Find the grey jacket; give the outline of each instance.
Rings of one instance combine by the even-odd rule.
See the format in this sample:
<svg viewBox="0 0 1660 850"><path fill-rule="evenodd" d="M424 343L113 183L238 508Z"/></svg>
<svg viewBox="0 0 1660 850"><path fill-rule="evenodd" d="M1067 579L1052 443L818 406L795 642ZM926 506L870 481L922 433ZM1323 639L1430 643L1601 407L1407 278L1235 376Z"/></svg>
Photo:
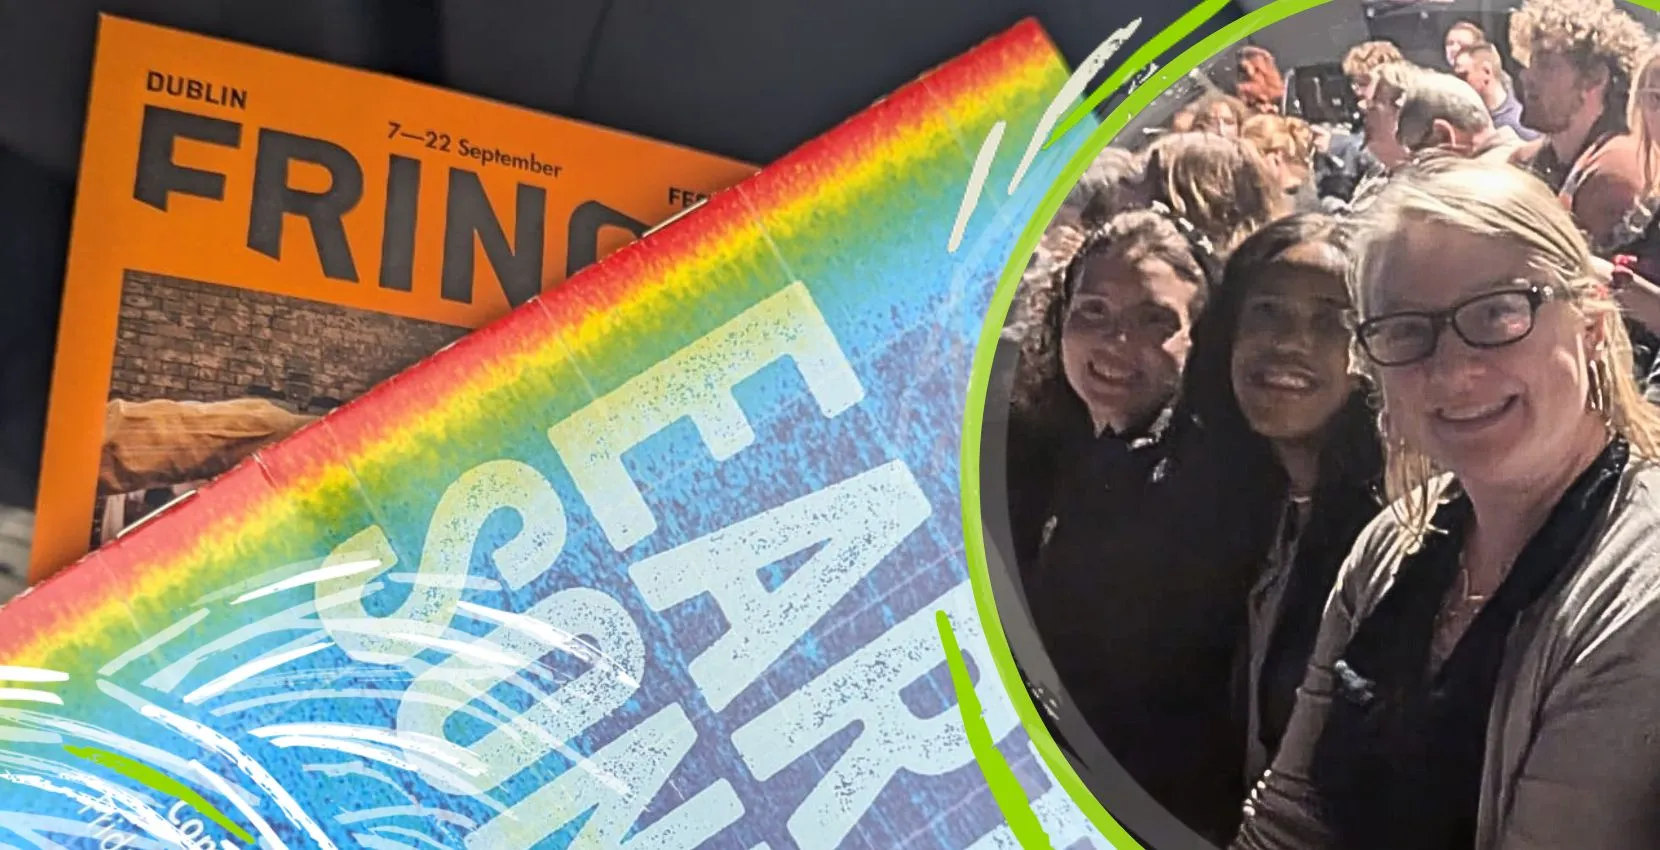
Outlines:
<svg viewBox="0 0 1660 850"><path fill-rule="evenodd" d="M1660 465L1633 457L1609 509L1573 570L1563 572L1553 592L1525 613L1509 640L1489 720L1475 850L1653 850L1660 847ZM1231 850L1341 850L1314 815L1316 803L1306 776L1333 692L1332 668L1356 627L1389 587L1404 555L1406 542L1394 515L1386 509L1358 538L1330 598L1308 672L1278 756L1247 800L1245 823Z"/></svg>

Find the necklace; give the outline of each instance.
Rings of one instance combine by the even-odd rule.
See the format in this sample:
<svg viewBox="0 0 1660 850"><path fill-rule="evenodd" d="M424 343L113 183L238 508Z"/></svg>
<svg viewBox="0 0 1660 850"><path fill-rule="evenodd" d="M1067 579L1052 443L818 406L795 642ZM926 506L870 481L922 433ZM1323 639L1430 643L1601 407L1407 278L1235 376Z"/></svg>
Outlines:
<svg viewBox="0 0 1660 850"><path fill-rule="evenodd" d="M1471 592L1471 581L1465 553L1461 549L1454 591L1444 603L1435 620L1435 631L1432 639L1433 665L1437 667L1451 655L1467 624L1474 619L1488 599L1488 594L1476 594Z"/></svg>

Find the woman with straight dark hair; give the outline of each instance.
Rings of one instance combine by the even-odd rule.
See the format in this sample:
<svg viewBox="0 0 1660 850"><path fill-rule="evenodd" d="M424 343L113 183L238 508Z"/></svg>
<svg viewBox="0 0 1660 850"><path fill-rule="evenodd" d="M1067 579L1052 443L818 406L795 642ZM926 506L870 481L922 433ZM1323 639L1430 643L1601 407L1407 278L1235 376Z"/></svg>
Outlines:
<svg viewBox="0 0 1660 850"><path fill-rule="evenodd" d="M1246 638L1238 669L1238 701L1245 715L1244 775L1254 777L1267 767L1284 731L1338 567L1361 530L1380 510L1382 455L1366 387L1350 367L1351 338L1345 322L1350 303L1344 280L1350 254L1338 220L1322 214L1300 214L1277 220L1243 242L1229 260L1209 309L1197 326L1182 393L1192 414L1204 424L1209 457L1223 466L1213 473L1232 502L1225 512L1248 518L1260 568L1246 603Z"/></svg>

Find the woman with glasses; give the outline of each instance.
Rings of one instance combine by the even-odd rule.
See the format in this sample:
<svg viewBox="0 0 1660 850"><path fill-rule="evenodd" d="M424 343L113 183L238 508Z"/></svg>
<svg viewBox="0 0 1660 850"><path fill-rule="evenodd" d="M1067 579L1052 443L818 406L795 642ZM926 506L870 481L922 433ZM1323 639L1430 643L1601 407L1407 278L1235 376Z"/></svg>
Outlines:
<svg viewBox="0 0 1660 850"><path fill-rule="evenodd" d="M1405 167L1383 188L1356 223L1356 258L1352 268L1359 347L1379 386L1390 506L1362 533L1342 568L1280 751L1247 800L1238 850L1441 850L1633 850L1660 847L1660 507L1660 415L1639 396L1619 310L1570 216L1540 182L1509 166L1442 157Z"/></svg>

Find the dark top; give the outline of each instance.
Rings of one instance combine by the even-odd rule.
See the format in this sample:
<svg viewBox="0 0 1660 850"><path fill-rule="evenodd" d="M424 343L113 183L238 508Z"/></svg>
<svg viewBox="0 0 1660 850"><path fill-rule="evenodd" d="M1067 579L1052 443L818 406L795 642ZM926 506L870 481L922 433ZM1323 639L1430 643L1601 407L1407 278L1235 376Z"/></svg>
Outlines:
<svg viewBox="0 0 1660 850"><path fill-rule="evenodd" d="M1529 143L1523 155L1525 167L1545 182L1553 192L1561 192L1568 177L1580 160L1593 154L1600 148L1626 131L1624 116L1613 110L1605 110L1594 125L1583 148L1569 156L1564 156L1555 150L1548 137L1540 136Z"/></svg>
<svg viewBox="0 0 1660 850"><path fill-rule="evenodd" d="M1256 736L1271 764L1294 708L1297 688L1303 683L1327 602L1343 562L1363 528L1379 514L1380 500L1370 485L1346 484L1320 489L1305 515L1296 517L1297 531L1288 571L1256 679Z"/></svg>
<svg viewBox="0 0 1660 850"><path fill-rule="evenodd" d="M1336 689L1324 731L1315 750L1310 776L1324 801L1324 815L1340 846L1354 850L1381 850L1408 847L1426 850L1470 850L1475 841L1489 714L1510 634L1522 612L1543 598L1563 568L1575 561L1615 493L1628 456L1624 441L1614 440L1568 490L1439 668L1433 667L1432 644L1443 605L1461 570L1463 536L1473 515L1468 499L1461 495L1443 504L1434 516L1437 530L1398 570L1396 581L1357 629L1335 666Z"/></svg>
<svg viewBox="0 0 1660 850"><path fill-rule="evenodd" d="M1067 459L1029 590L1034 623L1075 704L1112 756L1154 799L1193 829L1218 844L1225 843L1239 826L1245 725L1230 692L1235 654L1244 625L1245 598L1273 525L1271 502L1255 511L1227 506L1229 466L1210 459L1204 433L1192 424L1174 423L1137 442L1101 440L1092 456Z"/></svg>

